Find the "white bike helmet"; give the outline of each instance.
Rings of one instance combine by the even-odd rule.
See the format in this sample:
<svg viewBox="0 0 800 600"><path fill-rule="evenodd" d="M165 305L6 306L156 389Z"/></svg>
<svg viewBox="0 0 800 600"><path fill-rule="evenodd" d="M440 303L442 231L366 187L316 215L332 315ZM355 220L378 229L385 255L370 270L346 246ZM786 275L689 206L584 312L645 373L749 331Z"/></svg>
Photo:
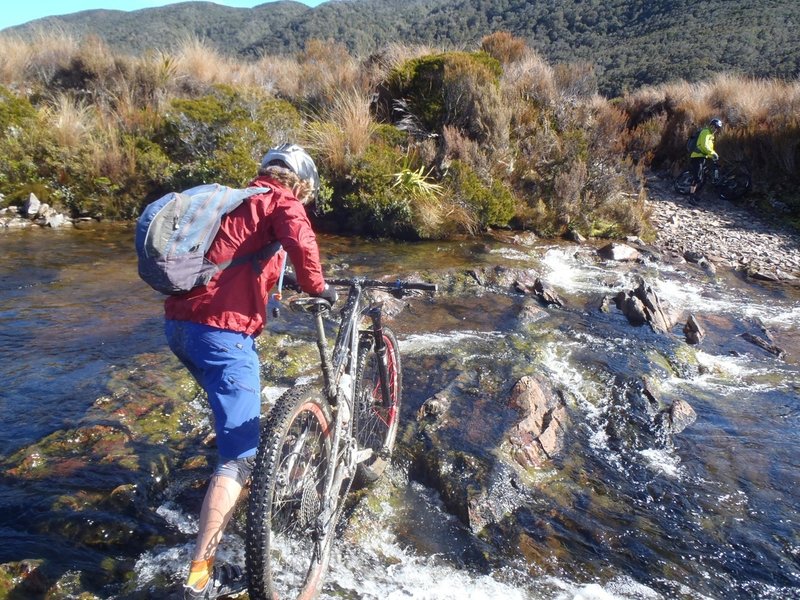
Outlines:
<svg viewBox="0 0 800 600"><path fill-rule="evenodd" d="M709 125L718 131L721 131L723 126L721 119L714 117L716 118L712 118L709 122Z"/></svg>
<svg viewBox="0 0 800 600"><path fill-rule="evenodd" d="M317 196L320 185L320 181L317 169L314 162L306 151L301 147L295 144L289 143L284 143L277 147L269 150L262 159L261 164L262 169L268 166L273 165L281 166L289 169L302 179L311 181L313 198Z"/></svg>

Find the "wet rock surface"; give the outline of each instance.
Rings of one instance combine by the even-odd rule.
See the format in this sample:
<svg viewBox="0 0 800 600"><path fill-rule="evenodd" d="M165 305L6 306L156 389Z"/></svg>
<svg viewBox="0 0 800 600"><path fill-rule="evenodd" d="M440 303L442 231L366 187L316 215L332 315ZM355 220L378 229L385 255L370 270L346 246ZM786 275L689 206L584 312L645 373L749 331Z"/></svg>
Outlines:
<svg viewBox="0 0 800 600"><path fill-rule="evenodd" d="M21 229L33 226L46 227L54 229L73 226L77 222L49 205L41 202L33 192L22 206L13 206L0 209L0 229ZM77 219L82 222L85 219Z"/></svg>
<svg viewBox="0 0 800 600"><path fill-rule="evenodd" d="M688 198L677 194L672 187L672 181L667 178L653 178L648 182L649 200L647 204L652 212L651 220L657 232L654 246L678 260L710 265L721 265L743 271L753 278L769 281L796 281L800 276L800 234L782 223L765 221L743 204L736 204L720 199L710 191L703 191L697 206L689 205Z"/></svg>

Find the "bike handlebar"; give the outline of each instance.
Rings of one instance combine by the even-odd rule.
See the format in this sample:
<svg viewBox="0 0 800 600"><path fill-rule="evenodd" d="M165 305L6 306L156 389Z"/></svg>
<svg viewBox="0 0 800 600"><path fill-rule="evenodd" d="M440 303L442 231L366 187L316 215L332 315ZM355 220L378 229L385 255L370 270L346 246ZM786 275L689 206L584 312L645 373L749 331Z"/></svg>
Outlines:
<svg viewBox="0 0 800 600"><path fill-rule="evenodd" d="M415 290L432 292L436 292L438 288L437 284L426 283L422 282L414 282L398 280L394 281L383 281L359 278L353 278L349 279L326 279L327 283L332 286L349 287L357 286L363 288L372 288L383 289L388 291Z"/></svg>

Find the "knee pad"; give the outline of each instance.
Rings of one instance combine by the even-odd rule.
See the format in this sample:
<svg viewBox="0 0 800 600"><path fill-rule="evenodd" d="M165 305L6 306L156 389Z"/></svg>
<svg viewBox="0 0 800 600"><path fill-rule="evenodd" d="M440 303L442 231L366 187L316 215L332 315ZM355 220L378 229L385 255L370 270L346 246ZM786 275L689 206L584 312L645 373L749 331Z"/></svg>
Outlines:
<svg viewBox="0 0 800 600"><path fill-rule="evenodd" d="M243 487L248 480L254 465L255 459L255 455L247 457L227 460L219 463L213 475L227 477L233 479Z"/></svg>

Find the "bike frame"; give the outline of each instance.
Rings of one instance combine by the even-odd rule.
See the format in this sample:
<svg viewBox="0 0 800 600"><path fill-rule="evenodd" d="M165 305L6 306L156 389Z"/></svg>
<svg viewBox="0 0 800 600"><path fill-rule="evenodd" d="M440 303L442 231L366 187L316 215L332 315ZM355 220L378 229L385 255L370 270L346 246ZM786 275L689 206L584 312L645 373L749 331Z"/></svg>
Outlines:
<svg viewBox="0 0 800 600"><path fill-rule="evenodd" d="M348 294L341 312L341 319L333 349L330 353L324 325L325 315L330 312L331 306L326 300L319 298L299 298L289 301L292 309L313 313L315 320L316 340L320 358L326 400L332 408L333 420L332 454L335 464L327 470L324 491L325 505L320 515L319 531L330 531L326 526L337 514L340 494L331 492L340 489L345 480L354 478L358 463L368 460L374 452L371 448L359 449L355 437L344 427L351 421L354 409L359 343L362 335L367 330L359 329L360 321L365 317L371 321L370 332L374 340L373 350L377 355L379 381L384 400L389 403L390 389L388 378L387 349L383 335L382 312L382 302L364 303L364 288L376 288L388 290L420 289L434 292L437 286L426 284L397 284L361 279L345 280L328 280L329 285L348 287ZM321 545L329 543L330 539L319 539Z"/></svg>

